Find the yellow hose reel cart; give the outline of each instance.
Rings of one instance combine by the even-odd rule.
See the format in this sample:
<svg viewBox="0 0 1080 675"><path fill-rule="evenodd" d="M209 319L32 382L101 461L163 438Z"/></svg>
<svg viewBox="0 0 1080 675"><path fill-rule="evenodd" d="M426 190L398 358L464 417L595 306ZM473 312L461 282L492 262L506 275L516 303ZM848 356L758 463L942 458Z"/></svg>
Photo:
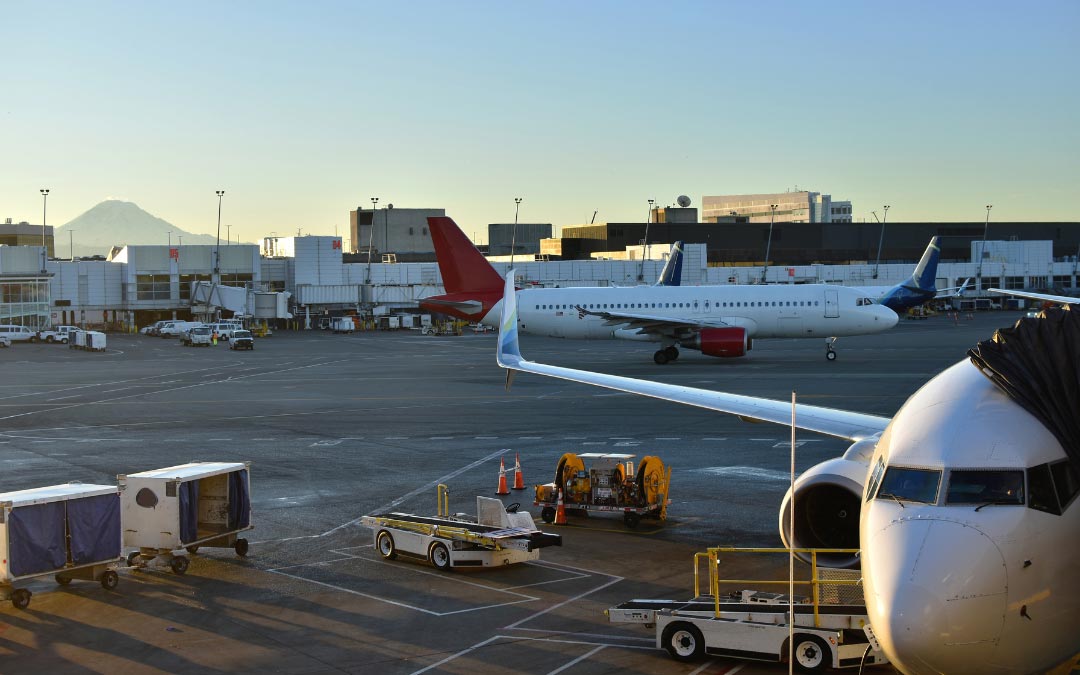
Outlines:
<svg viewBox="0 0 1080 675"><path fill-rule="evenodd" d="M634 470L634 455L614 453L565 453L559 460L553 482L535 486L535 505L542 507L541 516L546 523L554 523L560 487L562 491L564 505L568 512L586 512L591 511L622 512L627 527L636 528L642 518L666 519L671 471L657 456L645 456Z"/></svg>

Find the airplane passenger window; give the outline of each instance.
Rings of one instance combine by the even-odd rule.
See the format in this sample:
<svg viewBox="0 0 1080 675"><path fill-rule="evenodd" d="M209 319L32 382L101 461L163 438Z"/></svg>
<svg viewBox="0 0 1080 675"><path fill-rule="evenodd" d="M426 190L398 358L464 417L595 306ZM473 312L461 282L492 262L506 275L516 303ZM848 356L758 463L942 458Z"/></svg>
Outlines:
<svg viewBox="0 0 1080 675"><path fill-rule="evenodd" d="M951 470L949 477L949 483L946 498L946 504L982 504L1020 505L1024 504L1024 473L1020 470Z"/></svg>
<svg viewBox="0 0 1080 675"><path fill-rule="evenodd" d="M921 469L892 466L887 468L877 494L877 499L892 499L930 504L936 503L941 474L940 470Z"/></svg>

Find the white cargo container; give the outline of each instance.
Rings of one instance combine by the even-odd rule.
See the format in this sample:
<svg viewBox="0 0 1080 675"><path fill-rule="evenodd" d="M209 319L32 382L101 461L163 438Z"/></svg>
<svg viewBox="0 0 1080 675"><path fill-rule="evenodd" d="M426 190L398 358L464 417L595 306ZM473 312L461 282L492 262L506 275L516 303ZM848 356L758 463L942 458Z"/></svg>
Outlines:
<svg viewBox="0 0 1080 675"><path fill-rule="evenodd" d="M78 349L89 351L103 351L106 349L107 339L105 333L97 331L91 331L79 330L74 333L74 338L69 344L69 348Z"/></svg>
<svg viewBox="0 0 1080 675"><path fill-rule="evenodd" d="M13 582L53 574L57 582L64 586L74 579L99 581L105 589L115 588L119 580L114 565L122 559L121 509L119 487L111 486L70 483L0 494L0 599L10 599L16 608L26 608L32 593L26 588L14 588Z"/></svg>
<svg viewBox="0 0 1080 675"><path fill-rule="evenodd" d="M201 547L233 548L238 556L247 556L248 541L236 535L252 528L251 519L249 463L195 462L187 464L117 477L121 491L124 525L124 547L139 549L128 556L128 563L133 566L147 566L157 558L178 574L183 574L189 565L188 557L174 553L183 548L194 555Z"/></svg>

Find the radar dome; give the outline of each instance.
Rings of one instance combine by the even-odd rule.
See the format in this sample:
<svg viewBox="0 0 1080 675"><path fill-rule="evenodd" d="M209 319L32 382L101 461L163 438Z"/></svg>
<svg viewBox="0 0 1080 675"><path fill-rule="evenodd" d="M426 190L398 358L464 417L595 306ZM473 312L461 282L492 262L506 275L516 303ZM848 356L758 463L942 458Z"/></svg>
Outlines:
<svg viewBox="0 0 1080 675"><path fill-rule="evenodd" d="M680 195L677 200L679 206L684 208L690 206L691 202L690 198L685 195Z"/></svg>

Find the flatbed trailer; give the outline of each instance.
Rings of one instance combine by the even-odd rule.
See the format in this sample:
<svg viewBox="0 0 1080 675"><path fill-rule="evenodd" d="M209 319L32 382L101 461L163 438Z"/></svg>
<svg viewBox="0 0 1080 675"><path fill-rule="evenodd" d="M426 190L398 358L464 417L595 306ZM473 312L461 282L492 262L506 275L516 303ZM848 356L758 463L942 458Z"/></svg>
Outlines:
<svg viewBox="0 0 1080 675"><path fill-rule="evenodd" d="M737 552L741 549L713 549L695 555L695 598L688 600L630 600L606 611L611 622L639 624L655 630L656 647L665 649L676 660L693 661L709 655L783 663L788 658L790 637L794 637L792 654L797 669L807 672L820 672L828 669L877 665L889 662L874 637L863 603L854 601L832 603L822 602L822 596L853 599L861 596L861 582L856 571L838 570L818 571L815 554L827 551L809 549L796 551L811 556L813 566L811 580L796 583L811 585L813 593L811 598L791 598L785 594L747 590L720 596L720 585L744 582L764 583L760 580L721 580L715 570L719 552ZM701 595L698 562L702 557L710 561L709 592ZM787 552L787 549L745 549L752 552ZM770 582L787 585L788 581Z"/></svg>
<svg viewBox="0 0 1080 675"><path fill-rule="evenodd" d="M463 514L449 515L448 490L439 485L439 513L435 517L395 512L362 517L361 524L373 530L375 547L384 559L394 559L400 556L429 562L438 569L446 571L456 568L503 566L538 559L540 549L549 546L561 546L561 536L543 532L534 527L531 515L504 508L500 500L477 496L477 515L475 519Z"/></svg>

